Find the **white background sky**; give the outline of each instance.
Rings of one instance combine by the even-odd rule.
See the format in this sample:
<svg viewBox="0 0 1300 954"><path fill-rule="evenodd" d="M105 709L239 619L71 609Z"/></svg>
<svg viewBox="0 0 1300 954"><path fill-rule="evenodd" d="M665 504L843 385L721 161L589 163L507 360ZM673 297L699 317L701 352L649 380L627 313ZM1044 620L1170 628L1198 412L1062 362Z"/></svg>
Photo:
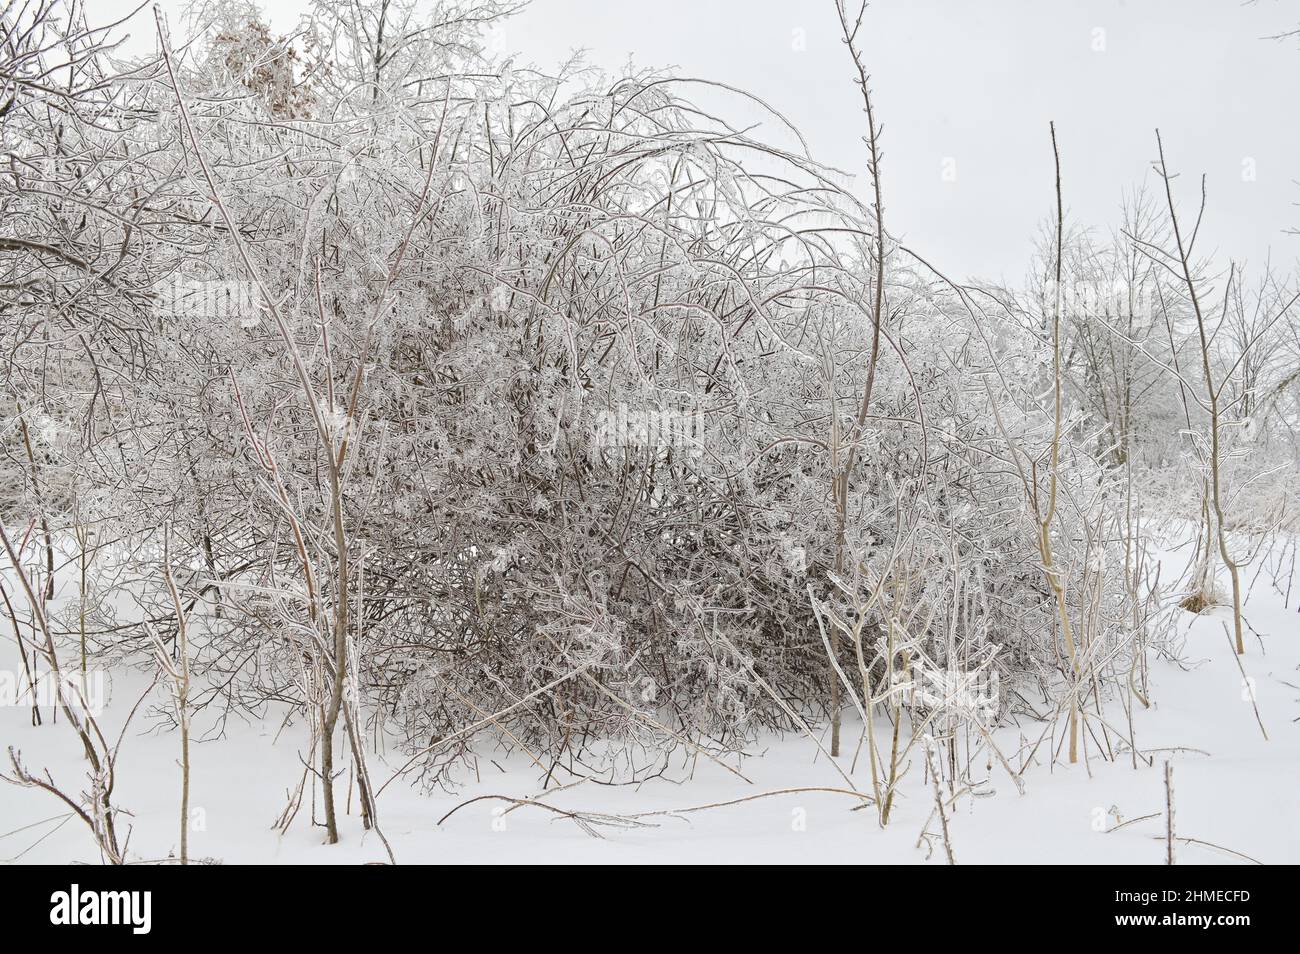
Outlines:
<svg viewBox="0 0 1300 954"><path fill-rule="evenodd" d="M1261 266L1267 254L1284 270L1300 259L1300 237L1284 234L1300 223L1300 42L1263 39L1300 25L1300 3L1286 0L991 0L876 0L864 24L864 45L881 120L886 217L891 230L932 261L958 276L1017 282L1024 277L1035 235L1054 205L1049 119L1057 123L1068 216L1106 230L1115 223L1122 192L1144 182L1153 187L1154 127L1161 128L1171 169L1182 173L1180 198L1192 216L1202 171L1208 176L1209 203L1199 249ZM838 36L832 0L537 0L504 26L503 40L517 60L551 70L573 50L584 49L591 63L613 72L630 62L741 86L771 103L801 128L815 158L857 175L859 188L866 189L862 117L850 62ZM292 31L305 0L261 0L269 21L278 32ZM134 5L130 0L90 0L91 20L108 20ZM153 21L146 9L130 31L148 43ZM172 24L179 24L180 0L162 0ZM755 114L733 103L737 123L749 122ZM955 161L955 182L941 176L947 159ZM1246 160L1253 160L1254 181L1242 176ZM769 120L768 137L780 138L780 128Z"/></svg>

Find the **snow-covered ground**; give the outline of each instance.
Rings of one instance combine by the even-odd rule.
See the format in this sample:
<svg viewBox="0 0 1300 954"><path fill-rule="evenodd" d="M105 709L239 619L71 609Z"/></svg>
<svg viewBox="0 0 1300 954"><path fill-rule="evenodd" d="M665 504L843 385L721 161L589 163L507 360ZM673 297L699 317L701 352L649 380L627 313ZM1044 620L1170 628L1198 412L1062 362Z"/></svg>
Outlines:
<svg viewBox="0 0 1300 954"><path fill-rule="evenodd" d="M948 823L957 863L1061 863L1154 864L1164 862L1164 760L1173 763L1178 836L1178 863L1247 863L1224 848L1267 864L1300 862L1300 826L1295 825L1300 791L1300 616L1264 573L1256 581L1245 612L1255 632L1241 661L1250 682L1244 682L1223 630L1228 611L1216 608L1198 617L1179 611L1178 628L1185 637L1178 660L1152 658L1152 709L1133 713L1138 748L1155 761L1134 768L1129 753L1105 763L1091 746L1089 763L1048 765L1045 743L1020 795L996 763L978 797L962 797ZM844 794L808 791L781 794L699 811L644 817L641 827L606 827L594 838L569 819L535 806L485 799L467 804L440 825L449 810L480 795L534 798L561 809L617 815L685 810L789 788L844 787L844 781L806 737L771 738L736 764L750 784L706 760L675 758L664 776L634 787L586 783L541 793L541 774L523 758L491 758L490 744L455 792L426 794L398 779L384 791L380 804L382 826L399 863L594 862L625 863L725 862L944 863L943 845L918 846L918 838L934 803L915 758L886 830ZM381 841L363 832L353 795L339 846L323 845L323 829L311 826L306 802L286 835L272 829L302 774L305 731L299 721L281 730L279 718L253 725L231 718L222 738L193 746L191 856L229 863L355 863L387 860ZM178 738L137 715L121 745L116 804L130 813L130 855L146 861L176 852L179 796ZM47 793L0 783L0 862L15 863L95 862L98 857L84 827ZM27 707L0 707L0 746L20 749L29 768L47 767L62 786L78 791L85 776L77 743L63 722L32 728ZM113 736L149 681L139 672L118 672L109 679L110 700L101 721ZM1037 739L1045 726L1026 720L999 730L998 741L1018 769L1019 738ZM382 782L404 761L396 750L372 756L371 775ZM0 671L21 672L11 634L0 640ZM846 773L861 727L846 721ZM871 786L864 756L852 776L860 788ZM1113 725L1127 724L1118 702L1106 715ZM1168 555L1168 573L1181 572L1184 556ZM1266 741L1251 704L1252 687ZM212 726L200 717L195 736Z"/></svg>

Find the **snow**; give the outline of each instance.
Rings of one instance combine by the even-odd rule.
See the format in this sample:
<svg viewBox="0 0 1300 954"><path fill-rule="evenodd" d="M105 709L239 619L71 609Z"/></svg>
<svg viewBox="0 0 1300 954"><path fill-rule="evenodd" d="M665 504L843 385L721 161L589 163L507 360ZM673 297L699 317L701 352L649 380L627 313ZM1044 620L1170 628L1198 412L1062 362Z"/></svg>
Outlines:
<svg viewBox="0 0 1300 954"><path fill-rule="evenodd" d="M1265 741L1223 629L1231 613L1218 607L1196 617L1176 609L1182 641L1178 659L1151 657L1152 709L1133 712L1137 744L1154 762L1134 767L1127 752L1106 763L1089 743L1089 763L1049 765L1045 741L1019 795L1001 766L976 766L980 795L960 798L948 822L957 863L1155 864L1164 862L1164 759L1173 762L1177 835L1199 842L1178 844L1178 863L1247 863L1228 849L1267 864L1300 862L1300 830L1293 824L1300 787L1300 616L1262 573L1245 608L1255 632L1241 663L1253 684ZM399 863L945 863L941 840L918 846L918 836L932 813L933 797L915 754L887 828L881 829L872 810L854 811L855 798L832 792L793 792L685 814L681 810L792 788L844 788L843 780L806 736L771 737L734 763L752 785L706 760L675 753L664 776L636 785L572 784L559 771L543 794L540 771L523 756L503 758L481 739L478 772L462 771L456 790L422 793L413 780L397 779L379 801L382 827ZM286 713L271 713L260 724L231 718L215 738L215 712L196 716L193 748L191 857L227 863L368 863L388 860L380 839L363 831L353 792L337 846L324 845L323 828L310 826L308 801L284 835L272 827L301 776L307 730L299 718L281 728ZM131 858L157 861L176 853L179 798L178 737L144 717L146 702L122 740L115 803L129 812ZM13 863L97 862L87 831L47 793L0 784L0 862ZM20 750L30 768L48 767L57 783L74 790L85 779L79 748L63 720L33 728L24 706L1 706L0 744ZM640 827L599 827L600 838L546 809L487 798L469 803L439 824L454 807L480 796L529 797L560 809L620 816L649 812L680 812L641 819ZM111 739L150 681L143 672L119 669L107 679L109 702L101 720ZM997 730L998 743L1017 769L1020 736L1036 741L1045 726L1023 718ZM405 760L401 752L391 749L371 755L371 776L381 785ZM849 773L860 725L845 719L843 769ZM0 642L0 670L21 673L12 637ZM851 776L863 791L871 786L864 756ZM1113 701L1105 716L1115 727L1127 724L1121 705ZM1166 573L1181 572L1183 557L1165 552ZM153 688L150 703L166 706L165 687Z"/></svg>

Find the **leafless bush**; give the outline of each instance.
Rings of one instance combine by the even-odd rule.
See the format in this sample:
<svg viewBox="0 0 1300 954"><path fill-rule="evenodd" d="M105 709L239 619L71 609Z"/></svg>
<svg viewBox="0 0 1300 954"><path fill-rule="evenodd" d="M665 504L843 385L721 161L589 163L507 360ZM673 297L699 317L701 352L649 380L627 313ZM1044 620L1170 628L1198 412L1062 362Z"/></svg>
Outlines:
<svg viewBox="0 0 1300 954"><path fill-rule="evenodd" d="M456 766L492 744L525 753L551 782L649 778L677 748L716 759L759 735L831 721L835 753L845 700L859 710L882 825L910 759L942 773L951 799L982 757L1021 781L990 732L1009 711L1041 717L1052 755L1116 757L1134 742L1102 717L1105 698L1147 701L1147 654L1162 589L1149 563L1134 475L1166 470L1194 433L1210 435L1184 493L1240 584L1224 543L1234 513L1261 515L1267 529L1295 519L1290 500L1228 507L1227 408L1275 436L1293 416L1294 375L1259 351L1266 325L1279 347L1295 347L1286 282L1265 281L1259 320L1233 281L1225 313L1234 332L1212 348L1191 249L1160 257L1176 228L1139 195L1107 244L1067 228L1061 195L1030 293L957 284L886 230L879 122L858 40L862 10L836 4L866 112L867 202L805 152L768 145L698 109L673 77L645 71L598 82L578 69L555 77L492 63L480 31L508 10L495 2L444 5L424 24L403 5L315 4L300 37L278 38L240 4L219 5L188 47L160 31L160 61L121 65L74 7L7 7L0 51L0 116L8 151L0 178L4 430L5 520L31 523L46 562L25 614L52 601L58 536L73 533L84 572L76 606L56 607L43 625L50 666L66 639L101 657L163 666L185 734L191 712L289 706L311 726L302 784L279 821L292 822L307 786L320 789L328 841L342 837L333 790L347 750L366 828L377 828L382 779L369 778L367 739L394 733L408 757L398 774L449 785ZM112 846L106 780L89 816L102 845ZM1107 291L1078 309L1063 293L1094 285ZM167 539L166 572L159 583L157 541Z"/></svg>

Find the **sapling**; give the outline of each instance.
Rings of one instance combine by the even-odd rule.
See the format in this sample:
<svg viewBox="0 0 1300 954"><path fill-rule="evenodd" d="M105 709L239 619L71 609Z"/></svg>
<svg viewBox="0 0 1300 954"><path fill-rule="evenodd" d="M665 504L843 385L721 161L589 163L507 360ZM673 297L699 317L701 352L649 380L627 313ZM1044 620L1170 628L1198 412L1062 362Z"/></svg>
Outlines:
<svg viewBox="0 0 1300 954"><path fill-rule="evenodd" d="M1239 566L1233 557L1228 541L1225 510L1226 489L1223 471L1223 423L1220 417L1220 394L1222 383L1216 384L1210 343L1212 334L1208 326L1190 261L1195 236L1185 245L1173 198L1171 179L1166 166L1161 138L1158 129L1156 135L1159 158L1159 174L1164 184L1176 250L1175 262L1180 266L1194 314L1200 348L1201 365L1205 386L1205 399L1208 411L1209 448L1207 458L1210 480L1209 506L1213 509L1215 532L1220 557L1228 571L1232 590L1233 625L1236 654L1245 654L1242 624L1242 594ZM1230 287L1233 278L1230 273L1228 281Z"/></svg>
<svg viewBox="0 0 1300 954"><path fill-rule="evenodd" d="M842 577L845 571L846 526L848 518L850 488L861 439L870 411L880 352L884 299L885 261L885 235L880 168L879 134L869 86L869 79L858 42L858 36L868 4L863 0L851 22L844 0L835 0L842 38L848 49L857 74L855 81L859 88L867 123L867 135L862 138L868 149L867 165L872 184L875 251L870 311L871 341L856 417L847 435L842 434L837 416L833 422L832 438L834 469L834 493L836 521L834 570L837 577ZM841 722L840 682L832 677L830 703L832 724L831 755L839 755ZM831 636L831 653L839 653L839 631L833 628ZM841 459L841 447L846 448Z"/></svg>
<svg viewBox="0 0 1300 954"><path fill-rule="evenodd" d="M63 801L89 829L105 859L112 864L125 864L125 851L119 843L116 827L117 810L112 801L115 776L116 750L107 743L82 686L74 679L66 679L46 612L44 599L33 587L28 573L22 564L21 555L32 526L16 548L0 520L0 541L21 589L27 600L35 629L42 639L38 646L55 686L57 705L80 742L89 768L90 792L80 799L70 796L57 786L47 773L43 776L34 774L25 767L18 752L11 745L9 755L13 775L0 777L15 784L43 789Z"/></svg>
<svg viewBox="0 0 1300 954"><path fill-rule="evenodd" d="M168 649L157 629L146 619L145 626L153 644L158 665L169 679L174 712L180 732L181 763L180 838L179 861L182 866L189 864L188 837L190 826L189 808L190 794L190 741L191 709L190 696L191 682L187 611L183 605L171 569L170 525L165 525L163 533L164 540L162 558L164 583L172 606L175 622L174 652Z"/></svg>

